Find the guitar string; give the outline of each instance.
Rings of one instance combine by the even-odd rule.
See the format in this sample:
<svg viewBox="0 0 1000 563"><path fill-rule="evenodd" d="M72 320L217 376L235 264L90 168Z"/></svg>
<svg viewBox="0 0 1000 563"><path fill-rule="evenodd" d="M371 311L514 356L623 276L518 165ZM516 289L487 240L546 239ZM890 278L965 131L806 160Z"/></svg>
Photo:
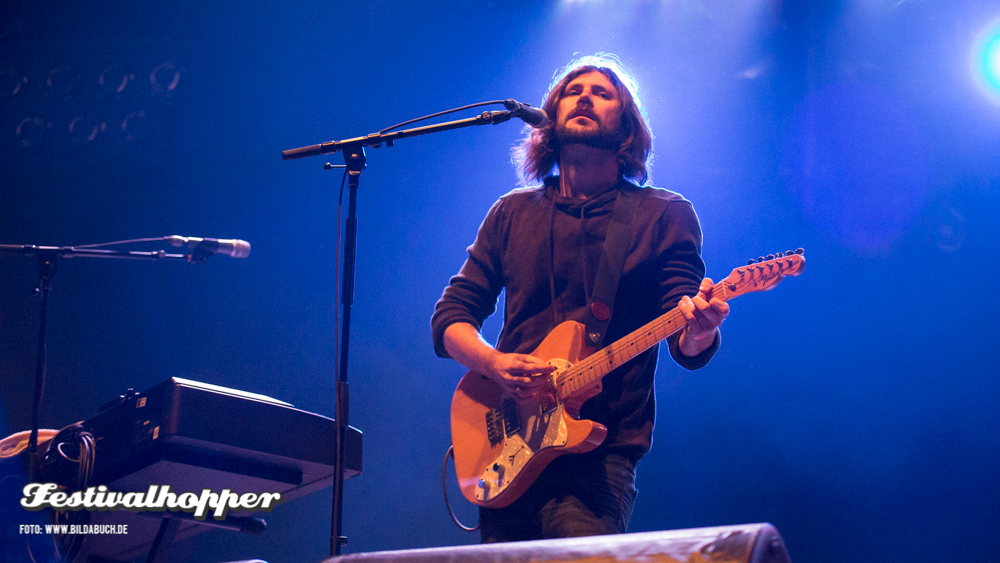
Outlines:
<svg viewBox="0 0 1000 563"><path fill-rule="evenodd" d="M595 370L599 375L588 378L574 389L570 393L600 377L626 362L633 357L652 347L675 331L671 331L660 338L661 331L683 317L678 309L674 309L645 325L620 341L600 350L577 364L567 371L556 378L556 387L560 391L567 386L575 383L580 376L585 376L588 370ZM636 350L634 354L626 358L631 352L629 348L634 346L638 341L647 339L651 334L655 339L652 343L639 345L641 349Z"/></svg>
<svg viewBox="0 0 1000 563"><path fill-rule="evenodd" d="M556 378L556 387L557 393L567 396L625 363L676 332L672 330L661 337L657 333L681 317L679 309L675 308L650 322L618 341L592 354ZM728 279L734 275L729 276L713 286L712 297L720 290L725 301L742 293L735 293L728 295L725 287L726 283L735 284ZM575 388L565 393L563 389L575 383L578 378L585 375L589 369L596 372ZM634 346L640 339L644 340L655 334L656 340L650 344L642 343L634 352L627 349ZM798 264L788 264L788 273L783 273L782 277L795 270ZM780 271L785 271L785 265L778 261ZM758 266L761 270L764 263ZM768 264L769 269L773 266Z"/></svg>
<svg viewBox="0 0 1000 563"><path fill-rule="evenodd" d="M622 355L622 351L628 348L634 341L652 334L657 336L656 341L636 352L636 355L649 348L670 335L672 331L661 338L657 333L683 316L676 307L639 328L617 342L605 347L584 359L569 370L557 378L557 386L562 386L573 381L589 369L599 368L601 363L610 363L611 367L608 371L615 368L615 354L621 356L620 365L628 360ZM713 297L717 289L724 290L725 280L713 286ZM587 384L594 379L590 379L583 384Z"/></svg>
<svg viewBox="0 0 1000 563"><path fill-rule="evenodd" d="M560 388L573 383L580 375L585 375L588 370L597 371L569 393L574 392L582 386L606 374L674 333L677 329L671 330L662 336L656 334L656 340L649 344L647 339L677 319L679 311L675 310L665 314L609 346L588 357L565 373L562 378L557 380ZM712 298L718 291L725 301L741 294L735 293L728 295L725 287L727 283L733 285L740 283L729 281L734 274L729 276L714 286L712 290ZM789 262L787 272L784 272L786 265L779 262L779 269L783 277L797 268ZM644 341L637 350L628 350L640 340ZM773 268L769 263L768 268Z"/></svg>

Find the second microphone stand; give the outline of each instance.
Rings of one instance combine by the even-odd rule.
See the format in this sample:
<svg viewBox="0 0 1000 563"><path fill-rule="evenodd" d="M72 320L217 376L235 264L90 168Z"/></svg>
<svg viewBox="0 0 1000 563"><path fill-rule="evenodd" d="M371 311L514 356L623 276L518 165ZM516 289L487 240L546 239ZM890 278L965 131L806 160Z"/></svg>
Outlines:
<svg viewBox="0 0 1000 563"><path fill-rule="evenodd" d="M198 255L169 254L163 251L146 252L102 250L55 246L17 245L0 244L0 253L5 253L37 256L39 268L39 284L36 290L40 297L38 347L36 366L35 388L32 411L32 424L29 440L29 480L34 481L38 476L38 464L37 453L40 406L44 390L47 365L47 355L46 336L48 303L52 280L57 270L57 264L60 257L80 257L143 260L184 260L190 262L202 261L208 256Z"/></svg>

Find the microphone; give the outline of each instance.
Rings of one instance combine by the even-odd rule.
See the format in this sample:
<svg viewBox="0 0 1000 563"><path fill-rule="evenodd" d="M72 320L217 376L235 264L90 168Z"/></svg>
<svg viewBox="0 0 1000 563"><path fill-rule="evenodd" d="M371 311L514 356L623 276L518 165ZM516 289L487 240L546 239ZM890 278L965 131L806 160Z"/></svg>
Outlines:
<svg viewBox="0 0 1000 563"><path fill-rule="evenodd" d="M528 104L524 104L512 99L508 99L503 102L506 109L510 111L513 116L517 117L532 127L538 129L546 127L550 122L548 117L544 110L532 107Z"/></svg>
<svg viewBox="0 0 1000 563"><path fill-rule="evenodd" d="M221 239L190 237L185 237L174 235L165 237L164 240L174 247L185 247L194 252L198 252L206 254L221 254L236 258L245 258L250 254L251 246L248 242L237 239Z"/></svg>

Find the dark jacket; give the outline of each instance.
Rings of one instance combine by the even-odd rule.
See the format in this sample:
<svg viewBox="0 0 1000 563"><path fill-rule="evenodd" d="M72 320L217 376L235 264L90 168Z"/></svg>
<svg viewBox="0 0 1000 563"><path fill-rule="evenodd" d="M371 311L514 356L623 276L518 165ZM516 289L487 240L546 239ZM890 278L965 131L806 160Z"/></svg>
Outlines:
<svg viewBox="0 0 1000 563"><path fill-rule="evenodd" d="M440 357L448 357L443 344L443 334L448 325L463 321L479 328L486 317L494 312L500 292L506 289L504 325L496 347L500 352L530 354L556 325L569 319L585 323L588 301L602 253L603 244L619 189L626 191L626 197L640 197L631 240L604 345L611 343L676 306L683 295L695 296L706 269L701 257L702 232L692 204L676 193L652 187L637 187L623 180L617 187L583 201L558 195L558 178L551 178L541 187L514 190L500 198L489 210L460 272L451 279L433 313L432 326L435 350ZM583 405L581 416L607 425L609 434L602 446L638 461L650 449L655 411L653 384L658 349L656 345L602 379L603 392ZM706 352L690 359L679 353L676 334L668 340L672 357L680 366L694 370L708 363L720 344L718 338Z"/></svg>

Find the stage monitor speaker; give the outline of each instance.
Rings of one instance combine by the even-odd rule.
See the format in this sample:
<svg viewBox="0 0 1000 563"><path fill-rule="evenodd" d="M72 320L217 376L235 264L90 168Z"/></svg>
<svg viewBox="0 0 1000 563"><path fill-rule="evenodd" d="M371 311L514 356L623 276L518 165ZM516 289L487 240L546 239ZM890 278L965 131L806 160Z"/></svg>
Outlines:
<svg viewBox="0 0 1000 563"><path fill-rule="evenodd" d="M742 525L589 537L438 548L353 554L330 558L323 563L567 563L573 562L600 563L791 563L779 532L772 525L764 523Z"/></svg>

